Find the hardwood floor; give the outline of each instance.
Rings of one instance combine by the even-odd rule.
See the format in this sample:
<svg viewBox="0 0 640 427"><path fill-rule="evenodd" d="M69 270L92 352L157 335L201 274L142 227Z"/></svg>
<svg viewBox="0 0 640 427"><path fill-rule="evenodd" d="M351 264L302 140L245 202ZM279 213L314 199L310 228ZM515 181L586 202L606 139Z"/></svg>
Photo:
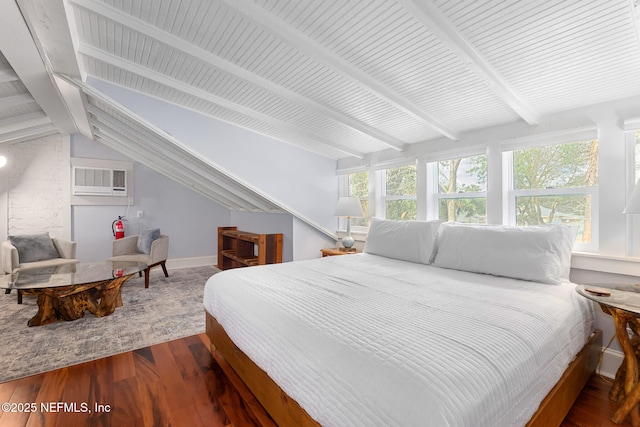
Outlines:
<svg viewBox="0 0 640 427"><path fill-rule="evenodd" d="M0 384L0 402L9 402L16 412L0 410L0 427L44 426L48 427L87 426L221 426L231 427L254 426L275 427L273 422L237 377L225 367L221 367L212 357L209 351L209 340L204 334L170 342L5 383ZM563 423L563 427L602 427L617 426L608 419L617 406L607 398L609 384L594 374ZM628 422L619 426L631 426ZM29 413L26 409L35 409Z"/></svg>
<svg viewBox="0 0 640 427"><path fill-rule="evenodd" d="M585 387L562 424L561 427L630 427L632 423L627 419L623 424L614 424L610 418L619 405L608 399L608 395L610 387L610 383L594 373Z"/></svg>
<svg viewBox="0 0 640 427"><path fill-rule="evenodd" d="M268 416L241 384L226 376L209 352L209 341L205 334L158 345L0 384L0 402L11 402L17 412L0 411L0 426L44 426L48 427L87 426L265 426L274 425ZM36 404L35 411L26 412L22 404ZM59 401L68 406L56 406ZM96 404L103 405L96 411Z"/></svg>

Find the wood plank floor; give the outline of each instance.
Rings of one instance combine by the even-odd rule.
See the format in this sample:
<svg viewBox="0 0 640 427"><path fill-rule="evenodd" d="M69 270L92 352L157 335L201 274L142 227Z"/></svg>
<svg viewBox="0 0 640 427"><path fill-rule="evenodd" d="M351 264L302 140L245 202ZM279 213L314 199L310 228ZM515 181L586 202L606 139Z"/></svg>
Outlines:
<svg viewBox="0 0 640 427"><path fill-rule="evenodd" d="M204 334L170 342L5 383L0 384L0 402L9 402L16 412L0 410L0 427L44 426L48 427L89 426L220 426L233 427L252 426L275 427L273 422L237 377L232 374L226 375L225 370L212 357L209 351L209 340ZM594 374L563 423L562 427L616 427L609 419L617 405L607 399L609 383ZM23 404L35 404L36 408L25 408ZM631 426L627 422L619 426Z"/></svg>

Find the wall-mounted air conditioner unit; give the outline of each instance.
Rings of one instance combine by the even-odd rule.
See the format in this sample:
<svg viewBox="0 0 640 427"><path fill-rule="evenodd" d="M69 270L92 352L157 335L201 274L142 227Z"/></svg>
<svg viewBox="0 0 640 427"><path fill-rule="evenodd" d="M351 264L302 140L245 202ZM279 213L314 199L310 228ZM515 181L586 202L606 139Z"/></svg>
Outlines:
<svg viewBox="0 0 640 427"><path fill-rule="evenodd" d="M82 167L73 167L73 195L80 196L127 196L127 170L122 170L98 168Z"/></svg>

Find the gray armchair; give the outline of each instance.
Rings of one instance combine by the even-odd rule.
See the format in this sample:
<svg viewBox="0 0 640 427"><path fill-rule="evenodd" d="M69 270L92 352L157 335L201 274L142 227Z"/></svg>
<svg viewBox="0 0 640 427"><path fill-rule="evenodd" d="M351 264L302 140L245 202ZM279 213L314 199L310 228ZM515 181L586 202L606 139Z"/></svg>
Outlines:
<svg viewBox="0 0 640 427"><path fill-rule="evenodd" d="M42 260L27 262L21 262L19 256L17 248L8 241L1 242L0 250L2 257L2 267L4 272L8 274L14 273L20 270L48 267L53 267L63 265L74 264L78 262L76 258L76 242L58 238L52 238L53 245L58 254L57 258L46 259Z"/></svg>
<svg viewBox="0 0 640 427"><path fill-rule="evenodd" d="M151 268L159 265L162 267L165 277L169 277L166 267L166 261L168 257L169 237L165 235L160 235L160 237L152 242L149 254L138 252L138 235L134 235L115 240L112 242L112 256L107 260L116 261L142 262L148 265L144 272L145 276L145 288L149 288L149 275Z"/></svg>
<svg viewBox="0 0 640 427"><path fill-rule="evenodd" d="M80 262L76 258L76 242L66 240L59 238L50 238L56 253L52 253L51 257L44 257L45 259L40 259L43 257L35 257L35 260L25 261L25 258L21 261L18 249L9 241L5 241L0 244L0 252L3 272L7 274L12 274L21 270L25 270L39 268L67 266ZM31 236L21 236L23 245L29 246L29 242L24 239ZM18 304L22 303L22 293L18 290ZM43 239L45 235L34 235L33 239ZM10 293L9 289L4 293Z"/></svg>

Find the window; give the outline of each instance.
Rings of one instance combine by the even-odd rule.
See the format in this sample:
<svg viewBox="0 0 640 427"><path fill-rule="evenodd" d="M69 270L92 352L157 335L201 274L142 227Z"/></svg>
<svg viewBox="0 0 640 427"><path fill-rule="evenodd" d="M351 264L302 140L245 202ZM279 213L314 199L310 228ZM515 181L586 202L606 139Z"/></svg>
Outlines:
<svg viewBox="0 0 640 427"><path fill-rule="evenodd" d="M594 215L597 211L597 183L598 141L594 139L583 141L529 148L511 151L512 159L513 190L511 194L511 220L518 225L531 225L560 223L576 226L578 230L576 242L584 244L594 244Z"/></svg>
<svg viewBox="0 0 640 427"><path fill-rule="evenodd" d="M416 164L408 165L385 169L378 172L382 189L381 200L386 219L397 220L415 220L417 216L416 175Z"/></svg>
<svg viewBox="0 0 640 427"><path fill-rule="evenodd" d="M436 197L438 208L438 218L445 221L454 221L466 223L486 223L487 159L486 154L450 159L436 162L435 172L437 176L438 187Z"/></svg>
<svg viewBox="0 0 640 427"><path fill-rule="evenodd" d="M367 227L368 225L369 210L368 185L368 174L367 170L362 172L357 172L346 175L346 186L345 191L341 195L352 197L358 197L360 200L364 214L364 218L353 218L351 225L357 227ZM346 222L343 227L346 229Z"/></svg>

